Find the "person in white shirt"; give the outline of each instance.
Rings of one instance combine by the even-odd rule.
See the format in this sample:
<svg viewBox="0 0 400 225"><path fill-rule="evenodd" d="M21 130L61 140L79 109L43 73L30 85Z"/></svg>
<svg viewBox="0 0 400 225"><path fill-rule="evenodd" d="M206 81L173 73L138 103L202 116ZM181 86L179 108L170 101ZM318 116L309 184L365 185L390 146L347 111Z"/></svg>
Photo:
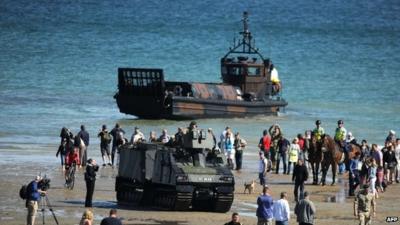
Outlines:
<svg viewBox="0 0 400 225"><path fill-rule="evenodd" d="M260 185L265 186L266 184L266 177L268 170L268 161L265 157L263 152L260 151L259 154L260 159L259 162L259 173Z"/></svg>
<svg viewBox="0 0 400 225"><path fill-rule="evenodd" d="M398 138L396 139L395 156L396 157L398 164L397 162L396 171L396 183L400 183L400 138Z"/></svg>
<svg viewBox="0 0 400 225"><path fill-rule="evenodd" d="M168 134L166 129L164 129L162 131L162 135L159 137L158 141L163 143L164 144L168 143L170 140L170 136Z"/></svg>
<svg viewBox="0 0 400 225"><path fill-rule="evenodd" d="M282 197L278 200L274 202L273 207L273 215L275 220L275 224L278 225L287 225L289 224L290 216L290 209L289 204L287 200L287 193L285 192L281 192L280 197Z"/></svg>
<svg viewBox="0 0 400 225"><path fill-rule="evenodd" d="M230 128L231 127L226 127L225 130L223 130L220 136L220 139L219 146L222 153L225 153L225 145L226 133L231 131Z"/></svg>
<svg viewBox="0 0 400 225"><path fill-rule="evenodd" d="M140 131L138 127L135 127L134 132L131 137L131 141L129 141L133 144L135 144L139 142L145 141L145 137L143 133Z"/></svg>

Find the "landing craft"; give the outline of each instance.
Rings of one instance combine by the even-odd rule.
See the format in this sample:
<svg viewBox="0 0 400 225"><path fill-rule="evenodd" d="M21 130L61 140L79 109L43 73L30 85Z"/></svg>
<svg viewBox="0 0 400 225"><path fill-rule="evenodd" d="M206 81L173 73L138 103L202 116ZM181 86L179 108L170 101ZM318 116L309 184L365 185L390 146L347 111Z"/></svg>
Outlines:
<svg viewBox="0 0 400 225"><path fill-rule="evenodd" d="M281 97L282 85L276 69L269 58L265 59L255 46L252 35L248 28L248 14L244 11L243 18L243 30L240 34L242 38L232 46L225 56L221 60L221 69L222 83L207 83L172 81L165 81L163 69L127 68L118 68L118 91L115 96L120 112L147 119L185 119L231 117L240 117L260 115L277 115L288 103Z"/></svg>

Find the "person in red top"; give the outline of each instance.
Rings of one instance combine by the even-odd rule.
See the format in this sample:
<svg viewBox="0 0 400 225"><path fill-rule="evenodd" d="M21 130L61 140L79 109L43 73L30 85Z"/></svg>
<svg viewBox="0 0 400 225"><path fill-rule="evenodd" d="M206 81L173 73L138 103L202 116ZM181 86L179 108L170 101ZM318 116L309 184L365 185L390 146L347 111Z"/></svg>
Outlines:
<svg viewBox="0 0 400 225"><path fill-rule="evenodd" d="M78 166L81 165L80 160L79 151L79 147L74 147L74 149L67 154L65 160L65 164L66 168L65 173L65 178L67 178L68 171L69 169L75 161L77 167Z"/></svg>
<svg viewBox="0 0 400 225"><path fill-rule="evenodd" d="M73 151L71 151L67 154L66 159L66 166L69 167L73 164L74 161L78 167L80 165L79 148L80 147L74 147Z"/></svg>
<svg viewBox="0 0 400 225"><path fill-rule="evenodd" d="M271 137L266 129L265 131L264 129L263 133L263 137L261 137L258 147L260 148L260 151L264 153L265 159L266 157L269 161L270 159L270 153L271 141Z"/></svg>
<svg viewBox="0 0 400 225"><path fill-rule="evenodd" d="M305 144L304 136L302 134L298 134L297 136L298 140L298 144L300 148L300 150L304 151L304 142Z"/></svg>

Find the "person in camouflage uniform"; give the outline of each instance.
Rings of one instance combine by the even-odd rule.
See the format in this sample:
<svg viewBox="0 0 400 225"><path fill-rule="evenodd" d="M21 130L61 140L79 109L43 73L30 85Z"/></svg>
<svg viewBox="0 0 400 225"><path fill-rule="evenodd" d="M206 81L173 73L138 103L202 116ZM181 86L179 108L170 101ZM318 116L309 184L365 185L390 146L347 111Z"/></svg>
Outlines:
<svg viewBox="0 0 400 225"><path fill-rule="evenodd" d="M359 191L355 198L354 205L354 215L359 218L360 225L370 225L372 221L371 220L371 216L375 217L376 208L376 204L374 195L373 194L369 192L369 186L370 185L367 184L363 185L363 189ZM372 212L371 210L372 207Z"/></svg>
<svg viewBox="0 0 400 225"><path fill-rule="evenodd" d="M272 142L270 149L270 159L272 162L272 169L274 170L276 167L276 159L277 154L275 154L279 151L278 147L278 143L281 138L283 135L280 127L278 124L274 124L269 128L269 132L271 137L271 144Z"/></svg>

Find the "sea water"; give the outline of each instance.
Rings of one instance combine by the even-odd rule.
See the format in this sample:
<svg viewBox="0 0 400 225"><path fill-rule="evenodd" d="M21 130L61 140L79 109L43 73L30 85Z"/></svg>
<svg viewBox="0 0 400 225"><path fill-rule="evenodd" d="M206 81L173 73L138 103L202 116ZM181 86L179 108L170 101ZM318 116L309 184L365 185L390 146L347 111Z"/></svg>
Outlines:
<svg viewBox="0 0 400 225"><path fill-rule="evenodd" d="M313 0L296 1L260 0L244 1L214 0L194 1L190 0L162 1L143 0L121 1L68 0L52 1L2 0L0 4L0 147L3 152L22 152L27 155L36 152L56 151L60 130L64 125L77 134L80 124L85 124L91 136L90 150L97 153L99 140L96 136L103 123L111 129L118 121L130 136L136 125L147 135L152 130L159 132L165 127L172 135L179 126L186 127L189 121L139 120L132 116L120 113L113 96L117 90L117 67L131 67L162 68L168 80L187 81L220 82L220 59L227 51L242 28L242 11L249 11L249 28L253 35L256 45L266 58L270 58L278 69L283 85L283 97L290 103L279 117L260 116L251 118L197 120L201 128L212 127L217 135L228 125L248 140L250 148L254 150L262 131L275 123L280 124L286 137L291 139L296 135L314 127L315 120L320 119L326 132L332 135L338 119L343 119L346 127L360 142L362 138L381 145L390 128L400 133L400 75L400 2L395 0L360 1L350 0L317 1Z"/></svg>

